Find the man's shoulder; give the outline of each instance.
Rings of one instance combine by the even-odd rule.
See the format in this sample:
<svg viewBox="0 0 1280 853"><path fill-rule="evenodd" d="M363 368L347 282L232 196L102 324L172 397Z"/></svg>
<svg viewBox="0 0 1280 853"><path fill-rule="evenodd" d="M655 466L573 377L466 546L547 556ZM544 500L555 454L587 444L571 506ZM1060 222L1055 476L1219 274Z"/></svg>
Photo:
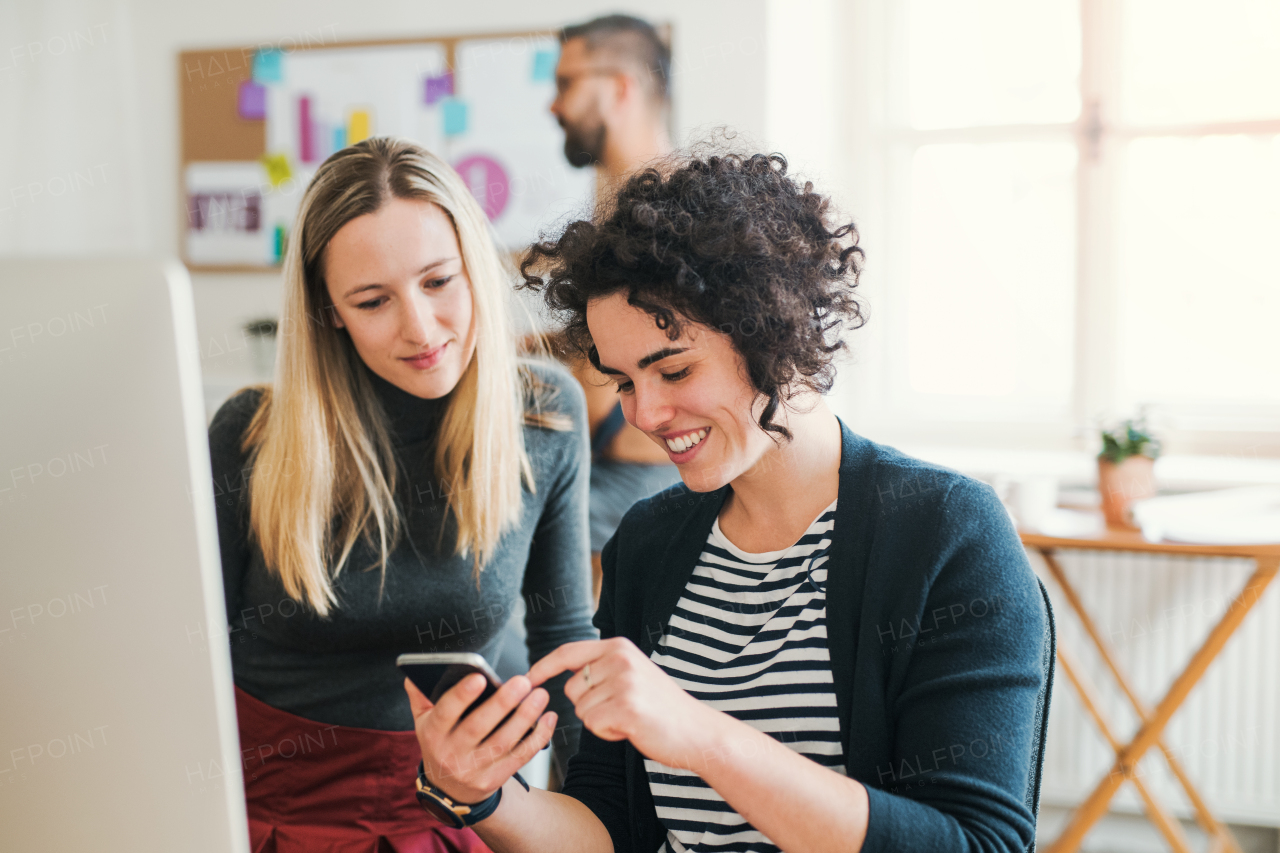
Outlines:
<svg viewBox="0 0 1280 853"><path fill-rule="evenodd" d="M567 419L577 429L585 429L586 417L586 407L584 395L577 381L566 367L551 359L521 359L521 369L526 372L525 395L526 411L533 414L545 414L556 418Z"/></svg>

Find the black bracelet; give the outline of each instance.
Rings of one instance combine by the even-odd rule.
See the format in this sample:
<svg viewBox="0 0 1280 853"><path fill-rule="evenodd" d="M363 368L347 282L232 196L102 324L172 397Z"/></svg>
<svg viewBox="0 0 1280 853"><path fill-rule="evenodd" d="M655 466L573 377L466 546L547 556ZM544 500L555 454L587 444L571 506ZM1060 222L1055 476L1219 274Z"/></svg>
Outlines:
<svg viewBox="0 0 1280 853"><path fill-rule="evenodd" d="M493 814L500 804L502 793L502 786L485 799L475 804L456 803L442 791L433 785L426 776L424 764L420 761L418 771L418 783L416 795L421 805L433 813L445 818L457 828L469 827ZM512 777L528 791L530 786L517 771ZM461 815L458 810L465 810Z"/></svg>

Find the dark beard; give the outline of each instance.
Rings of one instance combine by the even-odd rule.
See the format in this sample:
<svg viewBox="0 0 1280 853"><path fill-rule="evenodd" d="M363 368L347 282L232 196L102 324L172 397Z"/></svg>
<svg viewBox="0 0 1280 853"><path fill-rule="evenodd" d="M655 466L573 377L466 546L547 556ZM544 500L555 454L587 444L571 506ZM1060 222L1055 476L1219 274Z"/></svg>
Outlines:
<svg viewBox="0 0 1280 853"><path fill-rule="evenodd" d="M602 158L606 131L602 121L594 129L586 130L561 123L565 133L564 152L569 163L575 168L583 168L600 164Z"/></svg>

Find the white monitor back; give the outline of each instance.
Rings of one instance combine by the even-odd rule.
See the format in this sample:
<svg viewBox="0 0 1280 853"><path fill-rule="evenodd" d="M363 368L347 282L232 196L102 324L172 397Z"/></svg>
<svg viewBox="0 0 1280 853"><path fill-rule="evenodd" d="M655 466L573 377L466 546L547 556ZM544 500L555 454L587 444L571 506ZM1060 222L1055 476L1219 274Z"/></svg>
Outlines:
<svg viewBox="0 0 1280 853"><path fill-rule="evenodd" d="M0 259L0 830L5 850L247 852L248 842L193 307L188 276L180 266L121 259L68 260Z"/></svg>

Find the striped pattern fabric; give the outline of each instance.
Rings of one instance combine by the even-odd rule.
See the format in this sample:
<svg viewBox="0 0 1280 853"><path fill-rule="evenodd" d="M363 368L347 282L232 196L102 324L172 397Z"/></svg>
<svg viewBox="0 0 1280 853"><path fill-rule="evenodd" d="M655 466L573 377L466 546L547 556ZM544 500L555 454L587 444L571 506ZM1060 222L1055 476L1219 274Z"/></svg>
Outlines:
<svg viewBox="0 0 1280 853"><path fill-rule="evenodd" d="M723 535L717 521L652 659L689 694L769 735L816 762L844 776L845 770L827 640L825 587L836 503L832 503L791 548L764 554L749 554L738 549ZM693 851L778 851L777 847L740 816L697 775L646 759L646 769L659 820L667 830L667 840L657 853Z"/></svg>

